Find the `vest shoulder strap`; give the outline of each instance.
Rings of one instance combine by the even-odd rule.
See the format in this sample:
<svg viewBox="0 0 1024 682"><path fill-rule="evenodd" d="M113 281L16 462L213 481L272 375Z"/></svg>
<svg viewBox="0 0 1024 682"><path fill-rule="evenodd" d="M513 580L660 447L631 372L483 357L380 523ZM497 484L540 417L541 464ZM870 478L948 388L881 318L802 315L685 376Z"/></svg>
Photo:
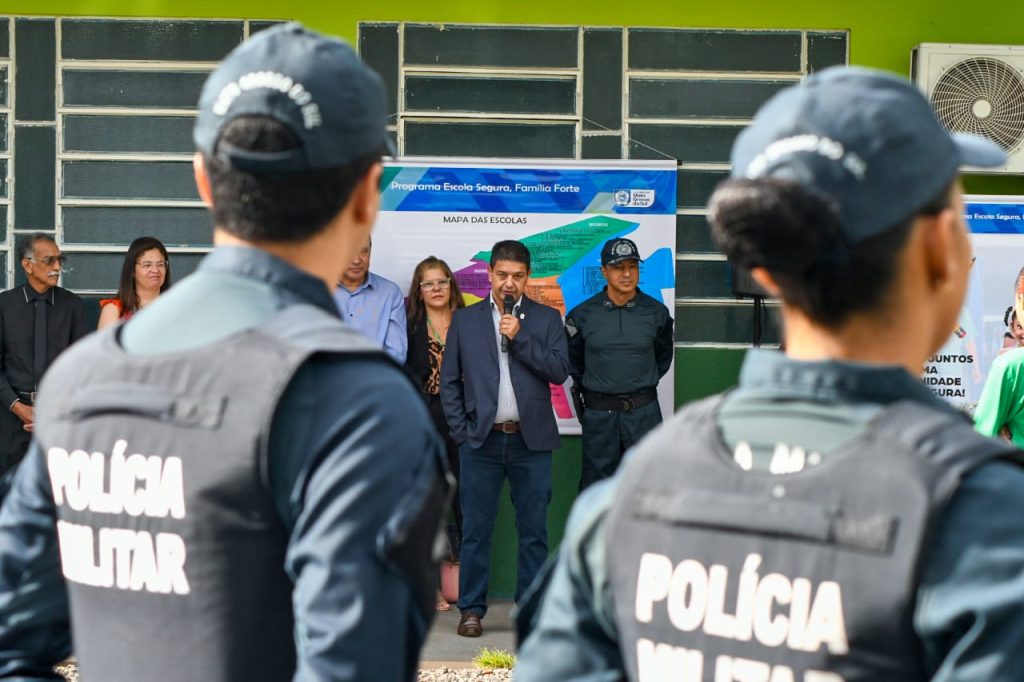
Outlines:
<svg viewBox="0 0 1024 682"><path fill-rule="evenodd" d="M1014 446L1001 440L984 436L977 432L966 415L936 408L913 401L902 401L891 405L873 419L868 431L877 439L901 444L933 464L961 476L985 462L995 459L1004 459L1021 464L1020 451Z"/></svg>
<svg viewBox="0 0 1024 682"><path fill-rule="evenodd" d="M694 422L700 422L713 419L719 408L730 392L726 392L717 394L701 399L694 401L679 409L675 416L675 420L678 420L682 424L688 424Z"/></svg>
<svg viewBox="0 0 1024 682"><path fill-rule="evenodd" d="M315 306L308 304L300 304L285 307L261 323L256 330L309 353L322 352L334 352L379 353L386 356L381 347L344 323L338 318Z"/></svg>

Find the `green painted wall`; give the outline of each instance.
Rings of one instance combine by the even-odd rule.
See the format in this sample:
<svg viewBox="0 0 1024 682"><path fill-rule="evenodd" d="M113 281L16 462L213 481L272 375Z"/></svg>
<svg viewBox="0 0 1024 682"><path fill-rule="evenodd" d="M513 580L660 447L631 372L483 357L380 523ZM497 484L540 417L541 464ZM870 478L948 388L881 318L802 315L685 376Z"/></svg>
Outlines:
<svg viewBox="0 0 1024 682"><path fill-rule="evenodd" d="M296 18L325 31L354 38L358 21L393 21L522 23L694 27L850 29L852 62L906 72L910 47L919 42L1020 43L1024 4L1015 2L964 2L960 0L866 0L839 2L810 2L806 0L726 0L719 2L637 0L627 3L567 0L557 3L534 0L448 0L443 3L426 3L419 0L393 0L375 3L325 3L320 0L294 0L286 3L269 0L221 0L214 4L204 0L4 0L0 5L0 14L14 14L282 18Z"/></svg>
<svg viewBox="0 0 1024 682"><path fill-rule="evenodd" d="M555 3L544 0L448 0L442 4L412 0L366 3L295 0L285 3L266 0L114 0L2 0L0 14L173 17L294 18L319 29L354 40L359 21L414 21L425 22L751 28L849 29L851 62L909 74L909 50L919 42L938 42L1012 44L1024 42L1024 2L964 2L960 0L847 0L843 2L811 2L804 0L725 0L721 2L694 1L636 0L627 3L566 0ZM724 389L734 382L744 351L728 350L682 349L676 353L677 402L685 402ZM579 440L568 437L554 460L555 493L549 517L552 545L561 540L564 521L574 496L579 469ZM511 507L506 498L501 509L493 559L492 592L509 595L514 587L515 549ZM965 188L972 193L1024 194L1024 177L975 177L965 179Z"/></svg>

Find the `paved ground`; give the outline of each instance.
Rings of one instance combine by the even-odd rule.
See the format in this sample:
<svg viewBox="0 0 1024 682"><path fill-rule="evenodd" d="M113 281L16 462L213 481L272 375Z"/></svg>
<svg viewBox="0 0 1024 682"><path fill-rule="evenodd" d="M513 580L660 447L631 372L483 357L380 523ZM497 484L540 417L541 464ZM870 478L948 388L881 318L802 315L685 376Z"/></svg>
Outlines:
<svg viewBox="0 0 1024 682"><path fill-rule="evenodd" d="M502 649L515 653L514 629L509 614L513 605L512 601L492 601L487 614L483 621L483 635L477 638L459 637L456 632L460 616L454 604L449 612L438 612L421 655L421 669L420 680L444 682L482 679L495 681L509 679L510 673L506 671L499 671L489 674L485 671L473 672L472 660L482 648ZM69 682L77 682L77 670L73 664L62 666L59 670Z"/></svg>
<svg viewBox="0 0 1024 682"><path fill-rule="evenodd" d="M454 604L449 612L438 612L421 655L421 668L441 667L455 668L462 667L472 667L471 661L482 648L503 649L511 652L515 652L515 638L513 625L509 617L509 613L513 605L511 601L492 601L487 614L483 621L483 633L481 637L473 638L459 637L456 632L460 614Z"/></svg>

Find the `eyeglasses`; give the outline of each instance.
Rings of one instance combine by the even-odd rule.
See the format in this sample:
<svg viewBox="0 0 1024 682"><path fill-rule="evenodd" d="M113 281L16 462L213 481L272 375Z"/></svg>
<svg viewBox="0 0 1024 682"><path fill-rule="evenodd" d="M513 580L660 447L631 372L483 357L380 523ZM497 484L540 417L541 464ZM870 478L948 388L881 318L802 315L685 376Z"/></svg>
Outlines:
<svg viewBox="0 0 1024 682"><path fill-rule="evenodd" d="M26 260L43 263L48 267L58 263L62 265L67 262L67 257L63 255L57 256L33 257L27 257Z"/></svg>
<svg viewBox="0 0 1024 682"><path fill-rule="evenodd" d="M432 281L422 281L419 285L422 290L441 289L445 289L449 288L451 282L450 278L441 279Z"/></svg>
<svg viewBox="0 0 1024 682"><path fill-rule="evenodd" d="M166 270L168 266L168 261L144 261L137 264L145 271L154 270Z"/></svg>

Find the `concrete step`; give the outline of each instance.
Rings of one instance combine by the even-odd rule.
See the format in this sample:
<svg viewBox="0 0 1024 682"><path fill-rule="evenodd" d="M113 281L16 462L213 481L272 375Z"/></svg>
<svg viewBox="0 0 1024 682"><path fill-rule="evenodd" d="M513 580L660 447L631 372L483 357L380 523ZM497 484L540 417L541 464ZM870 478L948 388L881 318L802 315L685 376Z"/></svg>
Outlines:
<svg viewBox="0 0 1024 682"><path fill-rule="evenodd" d="M502 649L515 653L515 637L514 628L509 614L514 604L511 600L491 601L487 614L482 621L483 629L482 635L476 638L460 637L456 631L460 618L460 614L454 603L448 612L438 612L421 654L421 667L426 668L446 667L451 668L472 667L472 660L482 648Z"/></svg>

